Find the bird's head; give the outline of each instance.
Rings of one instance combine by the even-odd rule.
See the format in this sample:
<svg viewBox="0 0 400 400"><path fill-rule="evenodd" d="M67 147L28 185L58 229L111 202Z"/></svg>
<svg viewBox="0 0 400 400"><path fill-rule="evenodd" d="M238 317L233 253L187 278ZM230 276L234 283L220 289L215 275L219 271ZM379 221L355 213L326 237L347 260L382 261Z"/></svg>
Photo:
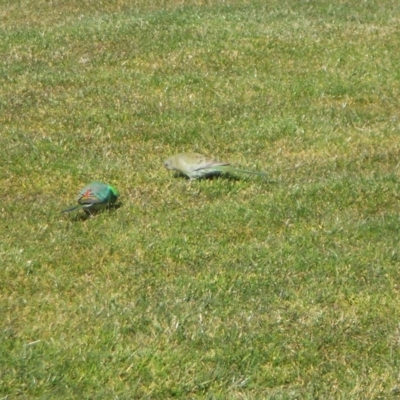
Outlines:
<svg viewBox="0 0 400 400"><path fill-rule="evenodd" d="M164 166L167 170L171 170L174 169L173 162L174 161L170 158L169 158L164 162Z"/></svg>
<svg viewBox="0 0 400 400"><path fill-rule="evenodd" d="M113 187L114 186L109 185L109 187L113 195L117 198L119 197L119 193L118 190Z"/></svg>

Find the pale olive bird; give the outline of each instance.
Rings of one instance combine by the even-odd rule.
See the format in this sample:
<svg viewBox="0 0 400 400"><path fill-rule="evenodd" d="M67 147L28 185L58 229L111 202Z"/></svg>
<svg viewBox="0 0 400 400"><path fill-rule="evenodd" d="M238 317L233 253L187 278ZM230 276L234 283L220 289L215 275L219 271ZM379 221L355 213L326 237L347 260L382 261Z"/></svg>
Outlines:
<svg viewBox="0 0 400 400"><path fill-rule="evenodd" d="M178 171L191 179L195 179L225 173L244 173L265 176L267 175L262 172L258 172L238 169L233 167L227 162L218 161L199 153L190 152L188 153L182 153L171 156L164 163L164 167L169 170L173 170Z"/></svg>
<svg viewBox="0 0 400 400"><path fill-rule="evenodd" d="M82 209L87 213L91 213L91 211L96 211L104 209L114 204L119 196L118 192L115 188L110 185L104 183L98 182L92 182L84 187L79 193L77 199L78 204L70 207L61 212L70 212L75 210Z"/></svg>

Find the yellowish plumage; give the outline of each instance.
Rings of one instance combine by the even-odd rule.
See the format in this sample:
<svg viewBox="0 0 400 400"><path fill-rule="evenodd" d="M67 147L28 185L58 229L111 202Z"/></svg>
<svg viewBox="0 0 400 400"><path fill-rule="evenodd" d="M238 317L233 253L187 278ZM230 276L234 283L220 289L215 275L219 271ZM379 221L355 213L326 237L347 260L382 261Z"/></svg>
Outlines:
<svg viewBox="0 0 400 400"><path fill-rule="evenodd" d="M182 153L171 156L164 162L164 166L169 170L173 170L178 171L191 179L195 179L223 173L236 173L234 172L261 175L265 176L265 173L237 169L230 166L229 162L222 162L199 153L190 152L188 153Z"/></svg>

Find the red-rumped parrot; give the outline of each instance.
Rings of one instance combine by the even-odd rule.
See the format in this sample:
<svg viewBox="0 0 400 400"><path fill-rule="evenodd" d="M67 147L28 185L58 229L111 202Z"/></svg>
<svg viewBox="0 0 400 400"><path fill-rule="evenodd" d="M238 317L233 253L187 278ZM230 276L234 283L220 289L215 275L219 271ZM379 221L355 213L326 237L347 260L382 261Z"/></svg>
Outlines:
<svg viewBox="0 0 400 400"><path fill-rule="evenodd" d="M195 179L225 173L243 173L260 175L265 176L266 174L262 172L258 172L238 169L233 167L227 162L221 162L198 153L190 152L192 153L183 153L174 155L168 158L164 163L164 167L169 170L173 170L178 171L191 179Z"/></svg>
<svg viewBox="0 0 400 400"><path fill-rule="evenodd" d="M62 211L63 212L69 212L83 208L85 212L89 213L92 211L96 211L104 209L115 203L119 195L118 191L110 185L104 183L98 182L92 182L83 188L79 193L77 199L78 205L72 206Z"/></svg>

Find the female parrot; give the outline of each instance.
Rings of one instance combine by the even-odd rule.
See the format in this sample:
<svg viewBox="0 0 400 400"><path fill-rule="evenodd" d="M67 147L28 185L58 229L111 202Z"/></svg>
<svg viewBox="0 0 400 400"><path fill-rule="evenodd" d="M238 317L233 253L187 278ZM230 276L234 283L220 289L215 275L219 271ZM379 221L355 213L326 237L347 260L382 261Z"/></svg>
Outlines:
<svg viewBox="0 0 400 400"><path fill-rule="evenodd" d="M164 162L164 167L169 170L177 170L191 179L195 179L223 173L245 173L266 176L266 174L262 172L256 172L232 168L228 162L221 162L201 154L191 152L193 153L183 153L172 156Z"/></svg>

